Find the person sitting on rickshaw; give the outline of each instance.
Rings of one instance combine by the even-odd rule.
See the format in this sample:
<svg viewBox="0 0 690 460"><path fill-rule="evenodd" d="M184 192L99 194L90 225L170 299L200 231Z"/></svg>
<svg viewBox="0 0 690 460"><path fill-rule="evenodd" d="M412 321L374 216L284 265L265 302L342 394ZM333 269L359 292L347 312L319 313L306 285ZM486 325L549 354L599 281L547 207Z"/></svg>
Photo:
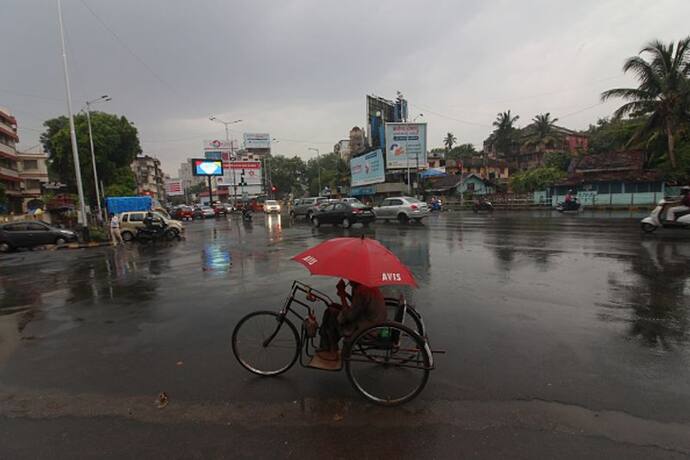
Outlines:
<svg viewBox="0 0 690 460"><path fill-rule="evenodd" d="M320 330L320 345L317 355L318 359L333 362L339 366L339 342L342 337L349 338L355 336L357 332L386 320L387 311L384 297L379 288L375 287L368 287L354 281L348 282L352 288L351 295L346 292L346 282L341 279L337 284L337 292L342 304L334 304L328 307L324 313Z"/></svg>

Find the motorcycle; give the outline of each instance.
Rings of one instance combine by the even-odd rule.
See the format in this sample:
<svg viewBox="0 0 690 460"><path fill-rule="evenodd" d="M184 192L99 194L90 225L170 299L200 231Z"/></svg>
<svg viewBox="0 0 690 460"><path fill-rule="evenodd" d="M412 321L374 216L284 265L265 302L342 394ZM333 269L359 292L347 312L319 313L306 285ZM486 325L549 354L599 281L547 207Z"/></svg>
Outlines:
<svg viewBox="0 0 690 460"><path fill-rule="evenodd" d="M690 211L676 215L676 219L672 221L666 219L668 208L678 205L678 202L674 201L668 201L663 198L651 212L649 216L642 219L641 224L642 230L647 233L651 233L660 228L690 228Z"/></svg>
<svg viewBox="0 0 690 460"><path fill-rule="evenodd" d="M474 201L473 204L472 209L475 214L476 214L481 211L486 211L491 213L494 211L494 207L492 203L488 201Z"/></svg>
<svg viewBox="0 0 690 460"><path fill-rule="evenodd" d="M251 210L247 208L243 208L242 211L242 220L245 222L251 222L253 217L252 214Z"/></svg>
<svg viewBox="0 0 690 460"><path fill-rule="evenodd" d="M560 213L577 213L585 209L581 205L581 203L575 199L574 200L559 203L556 207L556 210Z"/></svg>
<svg viewBox="0 0 690 460"><path fill-rule="evenodd" d="M149 228L149 227L138 228L135 237L138 241L146 243L156 241L172 241L178 236L176 231L172 228L168 227L159 227L157 226Z"/></svg>
<svg viewBox="0 0 690 460"><path fill-rule="evenodd" d="M432 212L437 211L442 211L442 202L439 200L432 200L429 205L429 207Z"/></svg>

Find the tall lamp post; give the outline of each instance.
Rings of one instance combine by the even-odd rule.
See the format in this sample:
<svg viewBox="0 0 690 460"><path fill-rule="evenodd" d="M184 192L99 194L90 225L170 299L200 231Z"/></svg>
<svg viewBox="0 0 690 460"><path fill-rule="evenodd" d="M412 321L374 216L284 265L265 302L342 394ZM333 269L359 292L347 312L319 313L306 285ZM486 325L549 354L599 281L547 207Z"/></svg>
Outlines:
<svg viewBox="0 0 690 460"><path fill-rule="evenodd" d="M209 118L210 121L213 121L224 125L225 129L226 142L230 147L232 156L232 160L236 159L230 142L229 133L229 126L235 124L239 123L243 121L241 119L228 122L229 121L224 121L212 115ZM237 205L237 184L236 179L235 170L233 167L232 171L233 183L233 205L236 209ZM211 187L209 184L209 195L211 192Z"/></svg>
<svg viewBox="0 0 690 460"><path fill-rule="evenodd" d="M308 148L308 150L313 151L315 151L317 156L317 165L318 185L318 196L320 196L321 192L321 178L320 157L320 153L318 148Z"/></svg>
<svg viewBox="0 0 690 460"><path fill-rule="evenodd" d="M90 117L91 105L100 102L107 102L112 100L108 95L104 95L99 98L89 101L85 101L86 109L81 111L85 111L87 117L87 121L89 136L91 155L93 170L98 213L98 220L104 219L99 188L99 183L96 164L94 145L93 140L91 119Z"/></svg>
<svg viewBox="0 0 690 460"><path fill-rule="evenodd" d="M64 34L64 30L61 0L57 0L58 17L61 45L67 104L71 141L77 188L80 205L82 231L84 239L89 239L87 222L86 217L86 208L83 189L79 159L77 141L75 127L72 110L71 96L71 92L69 80Z"/></svg>

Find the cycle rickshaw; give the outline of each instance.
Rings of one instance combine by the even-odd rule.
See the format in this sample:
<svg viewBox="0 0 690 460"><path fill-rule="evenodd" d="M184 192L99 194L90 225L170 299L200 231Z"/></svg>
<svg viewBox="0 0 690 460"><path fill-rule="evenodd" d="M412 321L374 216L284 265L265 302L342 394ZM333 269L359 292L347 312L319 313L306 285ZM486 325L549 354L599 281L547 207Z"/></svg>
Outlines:
<svg viewBox="0 0 690 460"><path fill-rule="evenodd" d="M392 406L410 401L422 391L434 366L433 353L443 353L431 350L421 314L402 298L385 298L388 313L386 321L371 325L345 338L339 366L328 371L345 371L354 388L364 397L370 401L381 405ZM258 311L250 313L239 321L232 334L232 350L239 363L250 372L263 376L274 376L287 372L298 360L301 366L310 368L309 361L314 357L316 349L314 339L317 335L316 310L313 305L320 303L329 308L335 304L328 295L301 282L295 281L280 311ZM312 273L340 276L330 273L320 273L316 263L325 260L308 251L292 258L308 267ZM336 240L360 240L359 238L336 238L311 249L330 244ZM397 284L405 284L405 276L391 276ZM362 241L374 242L402 265L392 253L373 240ZM388 264L376 253L378 263ZM341 262L339 270L347 264Z"/></svg>

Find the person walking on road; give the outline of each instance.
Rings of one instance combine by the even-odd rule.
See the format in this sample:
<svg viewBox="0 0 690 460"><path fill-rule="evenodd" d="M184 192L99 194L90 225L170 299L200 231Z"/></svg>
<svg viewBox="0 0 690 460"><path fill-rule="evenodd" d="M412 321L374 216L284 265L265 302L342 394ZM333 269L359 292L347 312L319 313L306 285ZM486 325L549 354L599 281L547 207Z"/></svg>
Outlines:
<svg viewBox="0 0 690 460"><path fill-rule="evenodd" d="M120 230L120 222L118 216L115 214L111 213L110 228L111 241L114 247L119 244L123 243L123 241Z"/></svg>

